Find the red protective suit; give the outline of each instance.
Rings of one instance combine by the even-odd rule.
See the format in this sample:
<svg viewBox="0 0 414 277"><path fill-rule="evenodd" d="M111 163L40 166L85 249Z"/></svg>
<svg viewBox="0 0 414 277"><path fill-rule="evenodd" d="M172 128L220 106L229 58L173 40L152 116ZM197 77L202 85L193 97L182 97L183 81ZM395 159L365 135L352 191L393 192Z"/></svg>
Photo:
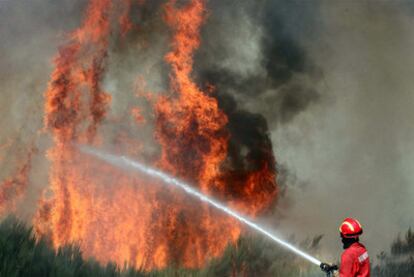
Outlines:
<svg viewBox="0 0 414 277"><path fill-rule="evenodd" d="M340 270L340 277L370 277L370 263L368 253L364 245L358 242L355 242L344 251L341 257Z"/></svg>

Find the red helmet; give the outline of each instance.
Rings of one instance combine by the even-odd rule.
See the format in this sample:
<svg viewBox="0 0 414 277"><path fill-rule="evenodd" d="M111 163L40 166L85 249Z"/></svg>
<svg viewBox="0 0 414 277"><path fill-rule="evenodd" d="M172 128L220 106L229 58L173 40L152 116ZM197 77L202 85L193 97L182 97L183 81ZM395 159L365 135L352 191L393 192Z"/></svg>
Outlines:
<svg viewBox="0 0 414 277"><path fill-rule="evenodd" d="M339 228L341 235L346 238L356 238L363 233L362 227L358 220L351 218L346 218L342 223Z"/></svg>

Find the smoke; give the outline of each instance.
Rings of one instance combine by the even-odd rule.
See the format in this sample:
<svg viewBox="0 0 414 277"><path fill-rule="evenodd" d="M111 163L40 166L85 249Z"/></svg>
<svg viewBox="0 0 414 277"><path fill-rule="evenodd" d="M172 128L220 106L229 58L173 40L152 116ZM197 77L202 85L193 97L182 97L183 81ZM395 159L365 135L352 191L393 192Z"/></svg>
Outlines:
<svg viewBox="0 0 414 277"><path fill-rule="evenodd" d="M250 1L225 1L218 3L213 1L213 10L218 12L211 15L204 32L204 37L208 38L207 43L200 49L198 57L198 72L201 83L211 83L217 87L219 100L230 96L237 101L241 109L262 114L267 118L271 128L274 128L281 124L287 123L319 99L320 95L312 84L318 81L319 73L316 66L284 20L297 8L288 1L260 1L254 4ZM220 100L224 109L230 101ZM228 109L232 109L234 105L230 104Z"/></svg>
<svg viewBox="0 0 414 277"><path fill-rule="evenodd" d="M294 12L296 7L291 6L290 2L258 1L210 1L212 12L202 33L205 40L196 57L196 75L200 83L206 87L214 86L214 96L219 100L219 105L225 112L229 119L228 127L231 137L228 160L225 165L230 169L229 181L240 172L244 172L248 169L253 169L265 161L274 167L273 146L269 136L271 130L288 123L311 105L319 100L320 94L312 83L318 81L319 77L317 68L302 46L285 23L283 18L290 16L282 11Z"/></svg>
<svg viewBox="0 0 414 277"><path fill-rule="evenodd" d="M275 144L278 161L282 163L302 181L306 182L306 186L292 186L288 188L289 209L280 211L285 219L281 223L281 227L289 231L306 227L307 233L323 233L325 251L337 257L341 251L337 230L341 220L347 216L356 216L366 229L362 238L372 256L388 248L393 236L414 223L412 208L414 193L412 184L413 152L412 142L414 137L412 121L413 115L413 59L411 54L414 44L413 11L407 1L346 1L340 2L321 1L317 25L312 38L306 38L305 46L309 55L317 61L323 73L323 80L318 87L324 96L319 103L300 115L287 126L272 131L272 140Z"/></svg>
<svg viewBox="0 0 414 277"><path fill-rule="evenodd" d="M202 30L202 46L197 52L194 76L204 91L213 86L212 95L218 99L219 105L229 118L228 130L230 134L229 156L224 164L230 176L246 170L257 170L259 160L274 166L273 150L277 158L280 183L285 186L284 197L278 202L277 218L268 218L290 232L305 236L324 233L329 253L338 254L337 226L342 218L349 215L359 218L366 230L363 238L372 252L387 248L395 233L414 221L411 209L414 193L412 187L414 154L412 144L414 136L412 125L413 111L412 77L414 61L410 52L413 47L413 7L406 1L381 2L325 1L284 1L210 0L208 4L209 16ZM0 149L1 161L0 179L4 180L17 169L16 162L25 158L33 140L40 150L47 149L51 141L37 131L42 130L43 97L52 67L51 60L66 33L78 26L87 1L17 0L0 2L0 90L2 99L0 103L0 145L11 145ZM145 146L151 145L151 124L138 129L129 117L132 107L139 105L149 123L153 118L146 102L130 93L136 89L138 93L168 91L168 67L162 59L168 50L169 34L163 22L160 5L164 1L149 1L142 10L133 5L131 15L140 30L136 35L128 35L123 42L115 41L111 46L104 86L113 96L110 112L100 131L118 146L119 136L139 137ZM24 206L26 213L33 213L36 199L47 180L47 162L37 155L32 169L30 192ZM141 75L146 83L137 90L135 77ZM158 150L148 146L144 151L148 157L153 157ZM121 152L132 145L119 146Z"/></svg>

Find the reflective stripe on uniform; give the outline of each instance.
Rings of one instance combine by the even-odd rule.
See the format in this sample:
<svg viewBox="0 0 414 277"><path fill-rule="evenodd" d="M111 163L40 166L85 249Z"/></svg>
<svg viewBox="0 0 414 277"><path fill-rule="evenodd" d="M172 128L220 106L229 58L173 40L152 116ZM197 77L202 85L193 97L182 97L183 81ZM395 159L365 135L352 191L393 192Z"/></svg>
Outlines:
<svg viewBox="0 0 414 277"><path fill-rule="evenodd" d="M365 261L367 258L368 260L369 255L368 257L368 252L364 252L363 254L358 257L359 262L361 263Z"/></svg>

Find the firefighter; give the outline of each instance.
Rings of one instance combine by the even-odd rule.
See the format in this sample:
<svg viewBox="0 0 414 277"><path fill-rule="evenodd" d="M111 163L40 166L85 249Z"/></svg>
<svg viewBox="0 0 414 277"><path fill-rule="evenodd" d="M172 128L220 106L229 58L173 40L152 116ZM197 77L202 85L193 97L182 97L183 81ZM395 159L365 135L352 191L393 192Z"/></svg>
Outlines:
<svg viewBox="0 0 414 277"><path fill-rule="evenodd" d="M359 242L359 237L363 232L362 227L358 220L351 218L346 218L342 223L339 228L344 250L342 254L339 272L340 277L370 277L370 262L369 258L368 253L364 245Z"/></svg>
<svg viewBox="0 0 414 277"><path fill-rule="evenodd" d="M341 240L342 240L344 251L341 257L341 261L339 269L339 277L370 277L370 262L369 258L368 253L364 245L359 242L359 237L363 232L362 226L356 219L350 218L346 218L339 227ZM331 265L324 263L321 264L321 269L331 276L332 272L338 268L334 265Z"/></svg>

